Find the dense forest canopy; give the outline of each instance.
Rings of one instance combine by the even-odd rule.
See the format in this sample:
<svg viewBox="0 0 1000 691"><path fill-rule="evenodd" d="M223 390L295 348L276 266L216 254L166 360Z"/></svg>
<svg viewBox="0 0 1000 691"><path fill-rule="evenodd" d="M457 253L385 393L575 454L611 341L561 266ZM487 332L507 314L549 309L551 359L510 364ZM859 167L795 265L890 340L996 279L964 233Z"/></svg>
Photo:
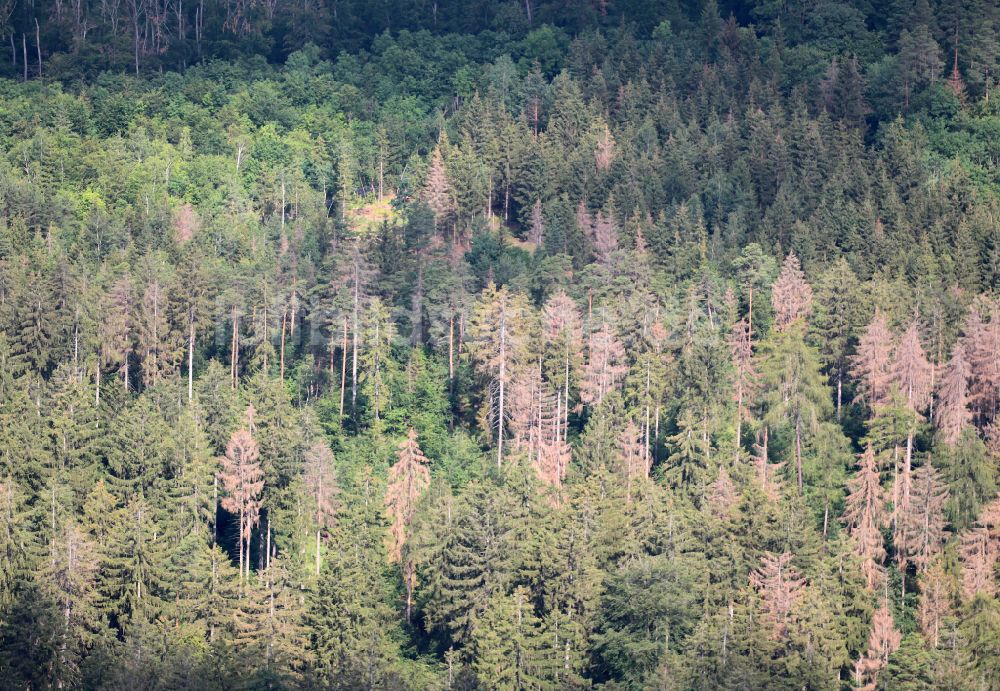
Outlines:
<svg viewBox="0 0 1000 691"><path fill-rule="evenodd" d="M0 13L0 211L0 688L369 688L994 689L1000 676L1000 91L1000 7L991 0L756 2L357 0L6 1Z"/></svg>

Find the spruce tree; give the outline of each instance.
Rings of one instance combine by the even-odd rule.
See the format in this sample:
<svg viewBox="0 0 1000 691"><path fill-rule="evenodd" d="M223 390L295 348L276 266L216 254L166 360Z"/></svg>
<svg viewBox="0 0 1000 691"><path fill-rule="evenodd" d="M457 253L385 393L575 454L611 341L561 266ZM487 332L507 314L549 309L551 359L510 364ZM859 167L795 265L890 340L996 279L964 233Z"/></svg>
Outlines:
<svg viewBox="0 0 1000 691"><path fill-rule="evenodd" d="M775 315L775 325L778 330L783 330L797 320L807 318L811 312L813 291L800 268L798 257L792 251L786 258L776 281L772 286L772 305Z"/></svg>
<svg viewBox="0 0 1000 691"><path fill-rule="evenodd" d="M764 414L764 420L773 429L787 430L791 435L790 444L796 484L801 494L803 487L803 454L807 435L816 430L819 422L831 412L831 401L815 350L807 345L804 339L804 326L799 322L789 325L785 330L772 333L761 345L760 353L761 393L759 400Z"/></svg>
<svg viewBox="0 0 1000 691"><path fill-rule="evenodd" d="M250 544L252 535L260 516L260 496L264 486L264 475L259 463L259 447L248 429L242 428L234 432L226 448L226 452L222 459L222 468L220 476L225 494L220 502L223 509L238 516L239 563L242 583L250 574ZM252 425L253 416L252 407L248 413L248 423Z"/></svg>
<svg viewBox="0 0 1000 691"><path fill-rule="evenodd" d="M406 439L399 445L398 460L389 470L385 501L391 523L388 549L390 562L402 562L406 595L406 619L410 620L416 576L415 567L412 556L408 554L404 560L403 550L407 540L407 531L414 518L417 503L430 484L430 473L426 465L428 461L418 445L415 431L411 428Z"/></svg>
<svg viewBox="0 0 1000 691"><path fill-rule="evenodd" d="M848 481L849 494L846 499L844 517L857 553L862 559L862 564L870 589L875 588L881 581L883 571L882 564L886 554L883 543L882 529L886 516L885 501L875 460L874 450L869 443L864 453L860 455L859 470L856 476Z"/></svg>

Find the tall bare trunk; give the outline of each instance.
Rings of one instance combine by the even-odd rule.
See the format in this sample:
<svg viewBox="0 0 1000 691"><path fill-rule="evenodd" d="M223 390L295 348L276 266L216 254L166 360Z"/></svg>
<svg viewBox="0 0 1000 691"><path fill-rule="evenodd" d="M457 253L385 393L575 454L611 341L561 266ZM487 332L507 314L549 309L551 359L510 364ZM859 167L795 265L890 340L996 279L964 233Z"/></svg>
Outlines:
<svg viewBox="0 0 1000 691"><path fill-rule="evenodd" d="M189 319L189 336L188 359L188 399L190 402L193 398L193 357L195 342L195 332L193 319Z"/></svg>
<svg viewBox="0 0 1000 691"><path fill-rule="evenodd" d="M644 475L648 478L651 467L650 430L650 406L647 404L645 408L644 452L645 456L644 461Z"/></svg>
<svg viewBox="0 0 1000 691"><path fill-rule="evenodd" d="M38 66L38 75L40 79L42 76L42 62L40 40L40 26L37 17L34 19L36 27L36 47Z"/></svg>
<svg viewBox="0 0 1000 691"><path fill-rule="evenodd" d="M563 441L567 441L568 434L569 391L570 361L570 353L569 342L567 341L564 354L564 387L563 396L564 402L562 428L563 426L562 437Z"/></svg>
<svg viewBox="0 0 1000 691"><path fill-rule="evenodd" d="M506 315L502 313L500 319L499 388L499 396L497 422L498 437L497 438L497 460L498 468L502 468L503 437L504 429L504 403L506 371Z"/></svg>
<svg viewBox="0 0 1000 691"><path fill-rule="evenodd" d="M743 385L742 380L737 382L737 420L736 425L735 458L738 463L742 442L742 421L743 399Z"/></svg>
<svg viewBox="0 0 1000 691"><path fill-rule="evenodd" d="M374 362L374 375L373 379L376 384L372 387L374 408L374 418L378 422L380 411L380 387L378 383L380 380L379 376L380 372L380 360L377 356L373 358ZM380 324L376 321L375 328L374 343L378 344L380 336ZM377 350L373 352L377 353Z"/></svg>
<svg viewBox="0 0 1000 691"><path fill-rule="evenodd" d="M340 398L339 415L342 420L344 415L346 380L347 356L347 321L346 316L343 319L342 361L341 375Z"/></svg>
<svg viewBox="0 0 1000 691"><path fill-rule="evenodd" d="M231 384L234 389L237 387L238 378L237 374L238 370L238 313L236 307L232 307L231 358Z"/></svg>
<svg viewBox="0 0 1000 691"><path fill-rule="evenodd" d="M355 264L354 289L354 297L352 331L352 416L356 411L357 380L358 360L358 342L359 320L359 277L357 264Z"/></svg>
<svg viewBox="0 0 1000 691"><path fill-rule="evenodd" d="M911 476L911 465L914 436L912 431L908 434L904 460L903 479L903 486L902 507L908 506L910 494Z"/></svg>
<svg viewBox="0 0 1000 691"><path fill-rule="evenodd" d="M454 346L454 314L449 319L448 355L449 361L449 382L453 381L454 375L454 352L453 354Z"/></svg>
<svg viewBox="0 0 1000 691"><path fill-rule="evenodd" d="M280 351L279 378L283 381L285 369L285 350L287 315L287 305L282 314L282 318L280 340Z"/></svg>
<svg viewBox="0 0 1000 691"><path fill-rule="evenodd" d="M643 427L644 443L644 451L645 473L648 478L650 449L649 445L650 439L650 407L648 402L650 397L651 383L650 364L647 361L646 372L645 395L647 401L645 407L645 418Z"/></svg>
<svg viewBox="0 0 1000 691"><path fill-rule="evenodd" d="M241 508L240 516L239 531L239 545L240 583L240 592L242 596L243 587L244 559L244 533L245 519L244 512Z"/></svg>
<svg viewBox="0 0 1000 691"><path fill-rule="evenodd" d="M413 566L411 561L406 568L407 572L406 583L406 608L405 612L407 624L411 621L411 617L413 596L414 576L412 572Z"/></svg>
<svg viewBox="0 0 1000 691"><path fill-rule="evenodd" d="M332 386L334 374L334 364L335 348L334 343L332 337L328 347L329 353L328 370L328 374L329 380Z"/></svg>
<svg viewBox="0 0 1000 691"><path fill-rule="evenodd" d="M656 451L657 451L659 439L660 415L660 407L658 404L655 408L654 417L654 431L653 454L653 462L655 463L657 459Z"/></svg>
<svg viewBox="0 0 1000 691"><path fill-rule="evenodd" d="M800 494L803 492L803 480L802 457L801 426L801 422L797 416L795 428L795 443L796 465L797 486Z"/></svg>
<svg viewBox="0 0 1000 691"><path fill-rule="evenodd" d="M838 367L837 378L837 392L836 415L836 419L839 421L841 417L842 405L842 373Z"/></svg>
<svg viewBox="0 0 1000 691"><path fill-rule="evenodd" d="M216 475L213 480L213 516L212 521L213 537L212 544L213 550L217 543L217 523L218 501L218 475ZM214 566L214 556L213 558L213 568Z"/></svg>

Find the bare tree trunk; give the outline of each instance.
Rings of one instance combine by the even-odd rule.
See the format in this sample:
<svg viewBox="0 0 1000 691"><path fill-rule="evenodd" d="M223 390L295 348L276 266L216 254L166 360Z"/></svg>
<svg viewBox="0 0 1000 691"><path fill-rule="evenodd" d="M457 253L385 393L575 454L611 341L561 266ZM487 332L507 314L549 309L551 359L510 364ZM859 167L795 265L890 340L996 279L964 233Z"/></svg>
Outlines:
<svg viewBox="0 0 1000 691"><path fill-rule="evenodd" d="M359 279L357 262L355 264L354 287L354 299L352 329L352 417L356 412L357 379L358 363L358 342L359 320Z"/></svg>
<svg viewBox="0 0 1000 691"><path fill-rule="evenodd" d="M914 435L912 431L908 434L904 459L903 476L903 494L901 502L901 507L907 507L909 501L911 480L912 476L911 471L912 451L913 447Z"/></svg>
<svg viewBox="0 0 1000 691"><path fill-rule="evenodd" d="M940 362L940 347L939 345L937 360L933 363L931 363L930 386L930 391L936 391L935 384L936 369L937 367L936 362ZM934 420L934 402L935 396L931 396L930 401L928 415L928 419L932 421Z"/></svg>
<svg viewBox="0 0 1000 691"><path fill-rule="evenodd" d="M657 459L656 456L656 451L658 447L659 439L660 415L660 407L658 404L655 408L654 421L654 431L653 462L655 463Z"/></svg>
<svg viewBox="0 0 1000 691"><path fill-rule="evenodd" d="M568 423L569 401L569 386L570 364L570 352L569 343L567 340L564 356L564 392L563 427L563 441L566 441L568 437Z"/></svg>
<svg viewBox="0 0 1000 691"><path fill-rule="evenodd" d="M287 317L287 305L282 314L282 319L280 339L280 354L279 377L283 382L285 367L285 340Z"/></svg>
<svg viewBox="0 0 1000 691"><path fill-rule="evenodd" d="M839 421L841 417L842 405L842 373L838 367L837 380L837 394L836 415L836 419Z"/></svg>
<svg viewBox="0 0 1000 691"><path fill-rule="evenodd" d="M195 332L193 319L191 319L189 323L189 336L188 359L188 399L190 402L193 398L193 357L195 341Z"/></svg>
<svg viewBox="0 0 1000 691"><path fill-rule="evenodd" d="M797 416L795 428L795 441L796 467L797 485L799 493L802 494L803 490L802 448L801 437L801 423Z"/></svg>
<svg viewBox="0 0 1000 691"><path fill-rule="evenodd" d="M139 75L139 36L138 11L135 0L133 0L134 13L133 21L134 53L134 62L136 75Z"/></svg>
<svg viewBox="0 0 1000 691"><path fill-rule="evenodd" d="M343 321L342 361L340 395L340 404L339 415L342 420L344 415L346 380L347 354L347 320L344 316Z"/></svg>
<svg viewBox="0 0 1000 691"><path fill-rule="evenodd" d="M650 465L649 461L650 457L650 410L649 401L651 385L650 378L650 366L647 360L646 373L646 386L645 395L646 399L644 427L644 453L645 473L648 478Z"/></svg>
<svg viewBox="0 0 1000 691"><path fill-rule="evenodd" d="M741 377L737 384L737 415L735 453L735 458L738 463L739 460L739 456L742 444L742 421L743 399L743 386L742 379Z"/></svg>
<svg viewBox="0 0 1000 691"><path fill-rule="evenodd" d="M213 550L217 543L217 523L218 501L218 474L213 479L213 537L212 544ZM214 567L214 556L213 558L213 569Z"/></svg>
<svg viewBox="0 0 1000 691"><path fill-rule="evenodd" d="M705 447L706 459L710 466L711 456L711 446L708 419L708 415L707 406L703 406L703 431L702 436Z"/></svg>
<svg viewBox="0 0 1000 691"><path fill-rule="evenodd" d="M562 396L562 392L557 390L556 413L553 422L553 437L556 442L561 441L561 432L563 401ZM560 473L560 480L561 476L561 470Z"/></svg>
<svg viewBox="0 0 1000 691"><path fill-rule="evenodd" d="M449 368L449 383L451 383L454 377L454 355L453 351L454 335L454 314L449 319L449 337L448 346Z"/></svg>
<svg viewBox="0 0 1000 691"><path fill-rule="evenodd" d="M412 578L408 578L406 585L407 596L406 601L406 620L409 624L411 620L411 616L413 593L413 587Z"/></svg>
<svg viewBox="0 0 1000 691"><path fill-rule="evenodd" d="M900 499L901 483L899 477L900 468L899 459L899 449L898 445L894 445L893 451L892 466L893 473L892 482L892 500L893 510L891 514L892 523L891 529L894 535L897 530L897 525L902 507Z"/></svg>
<svg viewBox="0 0 1000 691"><path fill-rule="evenodd" d="M239 539L239 552L240 574L240 589L241 597L243 592L244 546L244 524L245 519L242 507L240 512Z"/></svg>
<svg viewBox="0 0 1000 691"><path fill-rule="evenodd" d="M377 356L373 357L374 363L374 381L376 384L372 389L373 393L374 413L375 420L378 421L380 412L380 386L376 383L380 381L379 375L380 373L380 360ZM375 327L374 344L379 343L380 335L380 323L376 322ZM377 353L377 350L373 352Z"/></svg>
<svg viewBox="0 0 1000 691"><path fill-rule="evenodd" d="M506 370L506 315L502 311L500 321L499 385L499 396L497 422L498 433L497 460L498 468L502 468L503 432L504 434L504 402Z"/></svg>
<svg viewBox="0 0 1000 691"><path fill-rule="evenodd" d="M157 280L153 285L153 297L154 301L153 306L154 313L153 318L153 349L152 356L153 364L152 379L154 384L158 381L159 365L158 358L160 346L159 337L159 284Z"/></svg>
<svg viewBox="0 0 1000 691"><path fill-rule="evenodd" d="M334 364L335 348L333 340L331 339L328 347L329 351L328 372L329 381L332 386L334 374Z"/></svg>
<svg viewBox="0 0 1000 691"><path fill-rule="evenodd" d="M650 458L651 454L650 443L650 408L648 404L645 407L644 455L645 453L644 464L644 474L648 479L651 466Z"/></svg>
<svg viewBox="0 0 1000 691"><path fill-rule="evenodd" d="M238 313L236 307L233 307L232 312L231 358L231 383L233 389L237 388L238 378Z"/></svg>
<svg viewBox="0 0 1000 691"><path fill-rule="evenodd" d="M42 60L40 42L40 28L39 23L37 17L34 19L36 27L36 46L38 65L38 77L41 78L42 76Z"/></svg>

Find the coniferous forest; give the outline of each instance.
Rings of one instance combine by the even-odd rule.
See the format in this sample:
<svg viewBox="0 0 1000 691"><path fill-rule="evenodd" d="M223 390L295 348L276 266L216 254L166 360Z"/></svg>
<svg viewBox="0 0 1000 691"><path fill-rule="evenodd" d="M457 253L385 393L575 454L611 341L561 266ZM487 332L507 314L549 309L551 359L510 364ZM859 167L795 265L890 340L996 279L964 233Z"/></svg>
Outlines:
<svg viewBox="0 0 1000 691"><path fill-rule="evenodd" d="M0 17L0 689L1000 689L1000 4L988 0L2 0Z"/></svg>

